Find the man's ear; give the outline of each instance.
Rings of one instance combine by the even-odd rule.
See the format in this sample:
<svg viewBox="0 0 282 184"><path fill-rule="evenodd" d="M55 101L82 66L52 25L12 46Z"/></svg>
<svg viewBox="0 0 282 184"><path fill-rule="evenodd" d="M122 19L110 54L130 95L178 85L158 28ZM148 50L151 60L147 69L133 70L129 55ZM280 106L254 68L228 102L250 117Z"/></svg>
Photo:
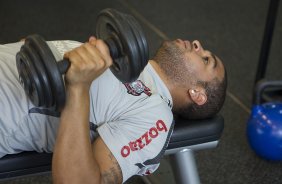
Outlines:
<svg viewBox="0 0 282 184"><path fill-rule="evenodd" d="M205 104L207 100L207 96L204 89L202 88L198 89L189 89L188 92L190 96L192 101L197 104L200 105L201 105Z"/></svg>

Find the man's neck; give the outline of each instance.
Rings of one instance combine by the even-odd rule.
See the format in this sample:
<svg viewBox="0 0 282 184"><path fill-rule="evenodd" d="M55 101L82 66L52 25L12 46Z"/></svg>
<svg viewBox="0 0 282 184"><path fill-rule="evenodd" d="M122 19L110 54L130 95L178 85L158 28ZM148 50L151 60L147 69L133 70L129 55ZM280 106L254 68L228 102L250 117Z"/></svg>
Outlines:
<svg viewBox="0 0 282 184"><path fill-rule="evenodd" d="M161 79L164 83L170 92L171 94L172 87L171 83L170 83L168 78L165 74L163 70L162 70L157 62L153 60L149 60L149 62L156 72Z"/></svg>
<svg viewBox="0 0 282 184"><path fill-rule="evenodd" d="M176 109L183 105L184 102L185 104L184 98L185 100L185 89L182 88L182 89L173 83L167 76L156 61L152 60L149 61L149 62L161 79L164 83L168 89L172 97L173 103L173 109Z"/></svg>

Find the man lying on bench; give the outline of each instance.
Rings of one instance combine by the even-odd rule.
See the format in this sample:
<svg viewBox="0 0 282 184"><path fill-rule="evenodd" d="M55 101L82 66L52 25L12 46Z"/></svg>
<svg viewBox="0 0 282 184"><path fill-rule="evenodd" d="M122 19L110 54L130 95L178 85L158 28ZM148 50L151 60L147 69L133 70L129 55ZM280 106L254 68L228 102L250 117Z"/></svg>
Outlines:
<svg viewBox="0 0 282 184"><path fill-rule="evenodd" d="M148 64L135 82L124 84L117 80L108 68L112 63L107 45L101 40L91 37L87 43L82 43L71 41L52 41L47 43L57 59L67 58L72 63L65 76L67 95L66 104L62 110L60 118L56 114L46 109L35 107L26 95L19 81L15 56L24 42L0 45L0 156L34 150L38 152L54 152L52 166L54 183L120 183L124 182L133 175L146 175L152 173L158 168L160 159L164 153L173 129L173 112L182 116L194 119L207 118L217 113L223 105L226 92L226 72L220 59L212 53L204 49L198 41L184 41L179 39L172 41L165 41L161 46L154 57Z"/></svg>

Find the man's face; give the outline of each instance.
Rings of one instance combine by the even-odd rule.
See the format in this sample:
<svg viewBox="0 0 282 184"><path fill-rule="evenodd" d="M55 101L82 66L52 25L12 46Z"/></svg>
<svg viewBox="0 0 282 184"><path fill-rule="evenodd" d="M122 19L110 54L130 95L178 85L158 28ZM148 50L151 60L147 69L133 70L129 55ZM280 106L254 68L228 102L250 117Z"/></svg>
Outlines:
<svg viewBox="0 0 282 184"><path fill-rule="evenodd" d="M185 40L178 39L173 41L166 41L158 51L156 55L156 59L164 70L167 70L166 73L174 73L174 78L178 79L183 78L183 82L185 80L184 78L191 80L194 82L199 81L210 81L217 77L220 81L224 76L224 68L222 63L219 58L209 51L204 49L200 43L200 42L196 40L192 42Z"/></svg>

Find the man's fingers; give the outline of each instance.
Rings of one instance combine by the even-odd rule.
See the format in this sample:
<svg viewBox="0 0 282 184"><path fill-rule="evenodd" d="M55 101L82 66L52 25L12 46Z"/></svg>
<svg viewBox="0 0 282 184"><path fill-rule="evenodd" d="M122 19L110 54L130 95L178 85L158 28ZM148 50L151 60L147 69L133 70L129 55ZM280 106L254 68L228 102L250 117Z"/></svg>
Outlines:
<svg viewBox="0 0 282 184"><path fill-rule="evenodd" d="M102 56L106 62L106 66L108 67L112 65L112 57L111 59L109 48L104 41L100 40L97 40L96 42L96 46L99 51L100 51Z"/></svg>
<svg viewBox="0 0 282 184"><path fill-rule="evenodd" d="M88 43L85 43L81 49L81 50L80 54L83 60L83 62L89 66L89 70L90 68L94 68L93 69L97 67L97 69L102 68L105 66L104 62L101 56L100 57L100 53L95 47Z"/></svg>
<svg viewBox="0 0 282 184"><path fill-rule="evenodd" d="M97 41L96 37L92 36L89 38L89 43L90 43L94 45L96 45L96 39Z"/></svg>
<svg viewBox="0 0 282 184"><path fill-rule="evenodd" d="M99 67L100 68L104 68L106 67L106 63L104 58L100 51L94 46L92 44L88 43L87 42L84 46L84 48L88 53L88 61L93 63Z"/></svg>
<svg viewBox="0 0 282 184"><path fill-rule="evenodd" d="M102 73L112 64L112 60L109 54L109 50L107 45L101 40L97 39L94 37L90 37L88 42L85 43L71 51L67 52L64 54L64 58L68 59L71 63L70 69L68 71L68 76L72 76L74 74L77 76L81 76L83 79L85 76L89 76L92 80L94 79ZM77 79L73 80L77 82ZM88 78L84 80L88 81ZM79 72L83 72L81 73L79 75Z"/></svg>
<svg viewBox="0 0 282 184"><path fill-rule="evenodd" d="M90 70L96 71L99 73L104 71L107 67L108 69L106 62L101 53L98 49L89 43L88 42L70 52L65 54L65 57L69 59L72 64L71 65L72 68L76 70L87 71L92 71Z"/></svg>
<svg viewBox="0 0 282 184"><path fill-rule="evenodd" d="M83 58L82 58L80 53L78 52L81 52L77 50L79 49L77 49L73 50L72 52L70 52L66 55L70 62L71 62L71 66L69 67L74 67L74 65L81 63L82 60L83 62Z"/></svg>
<svg viewBox="0 0 282 184"><path fill-rule="evenodd" d="M110 55L109 49L105 42L93 36L92 35L89 39L89 42L86 43L82 45L82 48L86 49L87 51L86 53L85 50L82 50L78 52L84 60L84 61L88 61L97 62L97 64L101 67L107 68L112 65L112 59ZM66 52L64 56L64 58L69 59L70 57L70 53L72 52Z"/></svg>
<svg viewBox="0 0 282 184"><path fill-rule="evenodd" d="M106 66L108 67L112 65L112 59L110 55L109 47L107 45L104 41L93 36L92 35L89 39L89 43L94 46L101 52L100 56L106 61Z"/></svg>
<svg viewBox="0 0 282 184"><path fill-rule="evenodd" d="M74 49L64 54L64 58L69 60L71 63L70 67L66 74L66 77L69 85L72 85L89 84L104 72L111 64L112 60L109 54L108 46L101 40L97 39L94 37L89 37L89 41Z"/></svg>

